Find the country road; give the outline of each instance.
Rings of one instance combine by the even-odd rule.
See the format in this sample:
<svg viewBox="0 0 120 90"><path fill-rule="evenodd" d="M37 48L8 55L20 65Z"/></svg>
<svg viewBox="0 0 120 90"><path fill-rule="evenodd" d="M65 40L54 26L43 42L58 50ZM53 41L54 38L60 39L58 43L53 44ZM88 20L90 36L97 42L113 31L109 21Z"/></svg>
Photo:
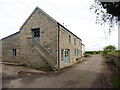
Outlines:
<svg viewBox="0 0 120 90"><path fill-rule="evenodd" d="M45 75L43 74L27 74L22 76L18 76L17 73L20 69L24 69L24 68L19 66L15 66L3 65L3 88L112 88L113 86L111 82L112 82L111 78L113 74L110 70L106 63L104 61L103 57L100 55L93 55L90 57L86 58L82 61L70 67L63 70L61 70L57 72L47 72L49 73Z"/></svg>

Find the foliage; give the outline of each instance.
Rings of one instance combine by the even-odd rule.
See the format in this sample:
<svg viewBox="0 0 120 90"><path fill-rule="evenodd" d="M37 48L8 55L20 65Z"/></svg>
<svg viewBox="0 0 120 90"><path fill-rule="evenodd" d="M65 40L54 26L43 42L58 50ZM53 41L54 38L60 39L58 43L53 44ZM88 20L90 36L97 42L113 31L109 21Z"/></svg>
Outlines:
<svg viewBox="0 0 120 90"><path fill-rule="evenodd" d="M116 76L118 77L114 77L113 80L113 84L115 87L116 88L120 88L120 77Z"/></svg>
<svg viewBox="0 0 120 90"><path fill-rule="evenodd" d="M84 57L89 57L91 55L89 54L85 54Z"/></svg>
<svg viewBox="0 0 120 90"><path fill-rule="evenodd" d="M89 57L90 55L101 54L102 54L102 51L86 51L85 54L84 58L85 57Z"/></svg>
<svg viewBox="0 0 120 90"><path fill-rule="evenodd" d="M82 58L76 58L76 61L78 61Z"/></svg>
<svg viewBox="0 0 120 90"><path fill-rule="evenodd" d="M95 51L86 51L85 54L90 54L91 55L95 54Z"/></svg>
<svg viewBox="0 0 120 90"><path fill-rule="evenodd" d="M106 59L108 54L113 54L114 52L114 55L118 53L120 51L116 50L115 51L116 47L115 46L109 45L110 46L106 46L103 50L102 54Z"/></svg>
<svg viewBox="0 0 120 90"><path fill-rule="evenodd" d="M113 84L115 88L120 88L120 77L118 77L120 72L119 71L119 67L120 66L116 65L116 60L119 60L114 57L118 57L115 55L120 55L120 50L114 50L116 49L115 46L110 45L108 46L107 46L104 48L103 55L105 59L105 62L112 64L112 66L111 66L114 72L117 73L117 77L116 74L113 79ZM113 67L114 65L114 69ZM117 71L116 69L117 67ZM111 48L112 48L112 49L111 50ZM118 62L117 61L117 63L118 63Z"/></svg>
<svg viewBox="0 0 120 90"><path fill-rule="evenodd" d="M20 65L24 66L28 68L32 68L40 71L51 71L52 69L50 67L46 66L39 66L35 65L37 66L32 65L29 61L27 62L25 62Z"/></svg>
<svg viewBox="0 0 120 90"><path fill-rule="evenodd" d="M107 46L104 48L104 51L110 52L116 49L116 47L111 45Z"/></svg>
<svg viewBox="0 0 120 90"><path fill-rule="evenodd" d="M43 66L39 66L41 67L35 67L36 70L44 71L48 71L53 70L49 68L51 67Z"/></svg>
<svg viewBox="0 0 120 90"><path fill-rule="evenodd" d="M102 55L105 57L106 57L108 53L106 52L108 51L103 51Z"/></svg>
<svg viewBox="0 0 120 90"><path fill-rule="evenodd" d="M95 55L96 54L101 54L103 52L101 51L86 51L85 54Z"/></svg>
<svg viewBox="0 0 120 90"><path fill-rule="evenodd" d="M108 54L116 55L120 55L120 50L114 50L116 51L108 52Z"/></svg>
<svg viewBox="0 0 120 90"><path fill-rule="evenodd" d="M92 6L91 4L90 10L94 10L94 11L96 14L96 24L100 24L103 25L104 23L104 26L106 22L109 26L109 33L110 33L114 26L117 25L118 25L118 21L120 21L120 17L119 14L120 10L118 8L120 7L119 3L120 5L120 2L100 2L100 0L95 0L95 2Z"/></svg>

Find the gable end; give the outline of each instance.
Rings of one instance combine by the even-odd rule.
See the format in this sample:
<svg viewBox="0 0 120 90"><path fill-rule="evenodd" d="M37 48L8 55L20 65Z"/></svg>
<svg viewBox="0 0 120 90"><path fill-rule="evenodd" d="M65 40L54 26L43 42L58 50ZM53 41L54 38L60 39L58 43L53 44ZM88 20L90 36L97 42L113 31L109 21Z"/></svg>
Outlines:
<svg viewBox="0 0 120 90"><path fill-rule="evenodd" d="M26 20L20 28L20 31L24 26L34 13L36 10L37 10L42 13L46 16L51 20L57 24L57 21L54 19L49 15L41 9L38 7L37 6L34 10Z"/></svg>

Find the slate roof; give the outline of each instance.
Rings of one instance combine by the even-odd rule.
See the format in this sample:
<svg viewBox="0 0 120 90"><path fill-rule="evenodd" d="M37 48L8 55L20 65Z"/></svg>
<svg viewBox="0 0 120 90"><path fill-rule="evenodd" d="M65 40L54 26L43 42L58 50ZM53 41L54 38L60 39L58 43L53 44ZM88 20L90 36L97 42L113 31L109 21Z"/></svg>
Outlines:
<svg viewBox="0 0 120 90"><path fill-rule="evenodd" d="M27 22L36 10L38 10L45 15L51 20L54 22L59 25L67 31L72 34L76 37L82 41L81 39L69 30L58 22L53 18L45 12L40 8L37 6L31 14L24 23L20 28L20 31Z"/></svg>
<svg viewBox="0 0 120 90"><path fill-rule="evenodd" d="M38 10L49 18L54 22L57 24L57 21L54 19L49 15L37 6L27 19L24 23L20 28L20 31L27 22L34 13L37 9Z"/></svg>
<svg viewBox="0 0 120 90"><path fill-rule="evenodd" d="M21 32L19 31L15 33L3 38L0 40L3 40L7 38L11 37Z"/></svg>
<svg viewBox="0 0 120 90"><path fill-rule="evenodd" d="M82 41L81 39L69 30L58 22L45 12L37 6L34 10L26 20L20 28L20 30L23 28L23 27L34 13L37 9L38 10L42 13L44 14L50 19L54 22L59 25L67 31L72 34L76 37ZM18 33L20 33L20 31L19 31L15 33L4 38L2 40L6 38L10 37L17 34Z"/></svg>

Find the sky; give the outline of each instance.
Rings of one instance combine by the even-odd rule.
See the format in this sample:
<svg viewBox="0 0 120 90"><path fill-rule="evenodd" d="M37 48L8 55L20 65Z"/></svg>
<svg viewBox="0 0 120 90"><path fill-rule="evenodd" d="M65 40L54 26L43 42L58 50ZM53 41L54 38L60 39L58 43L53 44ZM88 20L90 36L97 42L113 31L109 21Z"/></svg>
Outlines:
<svg viewBox="0 0 120 90"><path fill-rule="evenodd" d="M1 10L0 19L0 39L1 39L14 33L18 31L25 21L36 7L37 6L40 8L60 23L66 27L72 32L82 39L82 42L85 46L85 50L88 51L99 50L103 50L104 47L109 45L113 45L117 47L118 47L118 30L117 25L109 36L108 31L108 26L103 26L96 24L95 23L95 14L89 9L90 7L94 2L94 0L0 0L0 12Z"/></svg>

